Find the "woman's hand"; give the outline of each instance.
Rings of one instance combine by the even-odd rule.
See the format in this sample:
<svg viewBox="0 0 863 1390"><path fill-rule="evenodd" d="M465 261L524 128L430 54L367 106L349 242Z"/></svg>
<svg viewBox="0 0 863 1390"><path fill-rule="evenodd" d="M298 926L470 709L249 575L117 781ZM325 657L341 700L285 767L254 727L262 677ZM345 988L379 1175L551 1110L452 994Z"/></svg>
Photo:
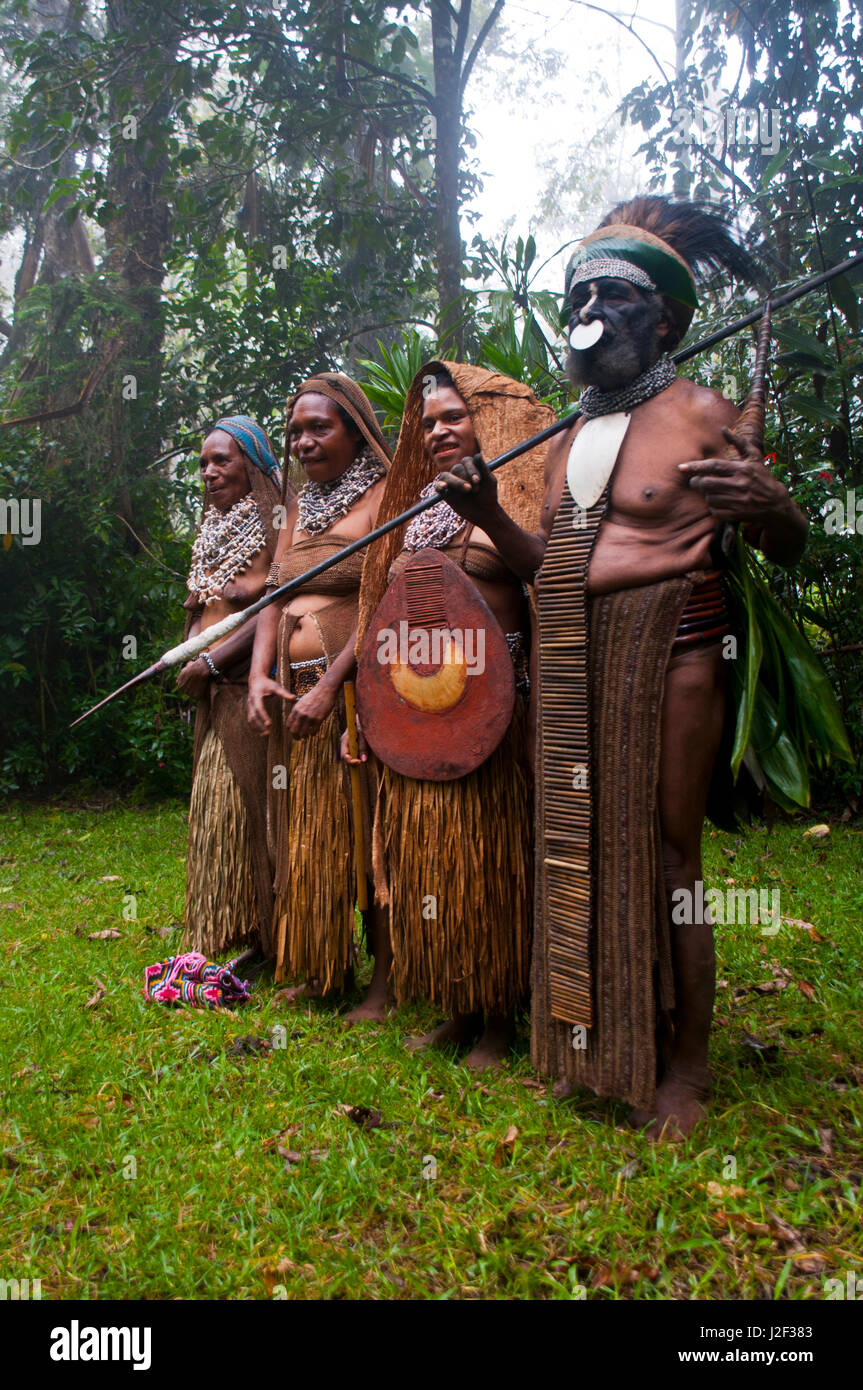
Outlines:
<svg viewBox="0 0 863 1390"><path fill-rule="evenodd" d="M269 734L272 724L272 718L266 707L266 700L275 695L291 704L296 700L296 696L289 692L275 680L267 676L250 677L246 706L247 721L254 731L262 735Z"/></svg>
<svg viewBox="0 0 863 1390"><path fill-rule="evenodd" d="M177 685L180 691L193 699L198 700L204 699L208 692L211 673L209 668L203 658L199 656L183 666L177 676Z"/></svg>
<svg viewBox="0 0 863 1390"><path fill-rule="evenodd" d="M364 737L358 718L356 719L358 756L355 758L351 756L349 745L349 732L346 728L341 737L339 755L341 760L352 766L362 766L368 759L368 746Z"/></svg>
<svg viewBox="0 0 863 1390"><path fill-rule="evenodd" d="M314 688L296 702L287 717L285 726L294 738L301 739L313 736L335 707L338 688L331 686L323 677Z"/></svg>

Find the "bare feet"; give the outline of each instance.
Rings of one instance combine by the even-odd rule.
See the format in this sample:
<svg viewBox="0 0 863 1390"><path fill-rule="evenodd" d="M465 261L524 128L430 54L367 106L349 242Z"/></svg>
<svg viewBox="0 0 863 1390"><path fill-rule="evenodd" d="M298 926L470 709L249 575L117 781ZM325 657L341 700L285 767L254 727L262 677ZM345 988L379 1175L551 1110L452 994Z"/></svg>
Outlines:
<svg viewBox="0 0 863 1390"><path fill-rule="evenodd" d="M464 1060L464 1065L475 1071L500 1069L512 1043L514 1032L514 1022L511 1016L499 1014L489 1014L482 1035L477 1043Z"/></svg>
<svg viewBox="0 0 863 1390"><path fill-rule="evenodd" d="M679 1142L689 1135L707 1112L707 1105L712 1093L712 1077L706 1068L686 1069L679 1064L667 1069L657 1090L655 1112L655 1117L646 1130L647 1137L654 1141Z"/></svg>
<svg viewBox="0 0 863 1390"><path fill-rule="evenodd" d="M394 1006L394 1001L385 989L381 991L375 987L373 982L362 1002L344 1016L344 1022L348 1025L366 1021L377 1022L384 1021Z"/></svg>
<svg viewBox="0 0 863 1390"><path fill-rule="evenodd" d="M656 1119L655 1111L636 1107L630 1113L627 1118L627 1124L634 1129L642 1129L651 1124Z"/></svg>
<svg viewBox="0 0 863 1390"><path fill-rule="evenodd" d="M322 989L319 980L311 980L297 986L286 988L276 993L275 999L285 1002L289 1006L296 1006L308 999L318 998L322 997Z"/></svg>
<svg viewBox="0 0 863 1390"><path fill-rule="evenodd" d="M462 1046L473 1039L481 1026L482 1018L481 1014L456 1014L437 1028L422 1036L409 1038L404 1045L409 1052L421 1052L431 1049L443 1049Z"/></svg>

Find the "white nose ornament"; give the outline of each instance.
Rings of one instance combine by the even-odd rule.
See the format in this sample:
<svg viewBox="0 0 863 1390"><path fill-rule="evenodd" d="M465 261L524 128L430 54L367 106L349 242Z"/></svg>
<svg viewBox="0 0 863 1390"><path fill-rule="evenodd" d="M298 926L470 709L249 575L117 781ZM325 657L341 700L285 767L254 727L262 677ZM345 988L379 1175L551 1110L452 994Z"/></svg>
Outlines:
<svg viewBox="0 0 863 1390"><path fill-rule="evenodd" d="M587 323L579 323L572 329L569 340L573 350L580 351L586 350L598 342L604 331L604 326L601 320L594 319Z"/></svg>

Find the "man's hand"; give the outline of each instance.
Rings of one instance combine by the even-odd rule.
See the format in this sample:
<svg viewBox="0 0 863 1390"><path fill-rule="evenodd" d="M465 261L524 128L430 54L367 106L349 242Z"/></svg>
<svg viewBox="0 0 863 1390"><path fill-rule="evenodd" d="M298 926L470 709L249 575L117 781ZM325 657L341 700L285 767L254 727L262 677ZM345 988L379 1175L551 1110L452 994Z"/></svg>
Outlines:
<svg viewBox="0 0 863 1390"><path fill-rule="evenodd" d="M273 695L292 703L297 697L283 687L275 680L264 675L250 678L246 706L247 721L253 730L262 735L269 734L272 724L272 719L266 708L266 700Z"/></svg>
<svg viewBox="0 0 863 1390"><path fill-rule="evenodd" d="M762 528L769 525L776 515L788 507L790 500L784 485L772 475L761 454L753 444L723 427L723 433L740 455L740 461L715 458L679 464L679 469L689 480L689 486L702 495L711 513L719 520L751 524Z"/></svg>
<svg viewBox="0 0 863 1390"><path fill-rule="evenodd" d="M335 707L337 688L333 689L323 678L314 688L296 702L286 718L286 727L293 737L300 739L313 736Z"/></svg>
<svg viewBox="0 0 863 1390"><path fill-rule="evenodd" d="M206 698L211 677L210 669L201 656L183 665L177 676L177 685L180 691L196 701Z"/></svg>
<svg viewBox="0 0 863 1390"><path fill-rule="evenodd" d="M486 529L491 516L498 508L496 479L489 470L480 453L464 458L449 471L440 473L433 484L453 509L467 521Z"/></svg>

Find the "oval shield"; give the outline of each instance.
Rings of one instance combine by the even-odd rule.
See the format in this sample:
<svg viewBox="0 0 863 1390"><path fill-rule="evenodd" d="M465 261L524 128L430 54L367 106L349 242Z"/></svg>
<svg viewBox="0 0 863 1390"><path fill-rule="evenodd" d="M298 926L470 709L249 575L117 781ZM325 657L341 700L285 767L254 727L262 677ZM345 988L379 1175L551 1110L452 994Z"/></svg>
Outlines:
<svg viewBox="0 0 863 1390"><path fill-rule="evenodd" d="M358 712L365 737L377 757L394 771L419 780L446 781L466 775L485 761L500 744L512 719L515 689L512 662L504 633L482 596L458 566L437 550L428 548L415 553L390 585L371 622L360 654L356 687Z"/></svg>

